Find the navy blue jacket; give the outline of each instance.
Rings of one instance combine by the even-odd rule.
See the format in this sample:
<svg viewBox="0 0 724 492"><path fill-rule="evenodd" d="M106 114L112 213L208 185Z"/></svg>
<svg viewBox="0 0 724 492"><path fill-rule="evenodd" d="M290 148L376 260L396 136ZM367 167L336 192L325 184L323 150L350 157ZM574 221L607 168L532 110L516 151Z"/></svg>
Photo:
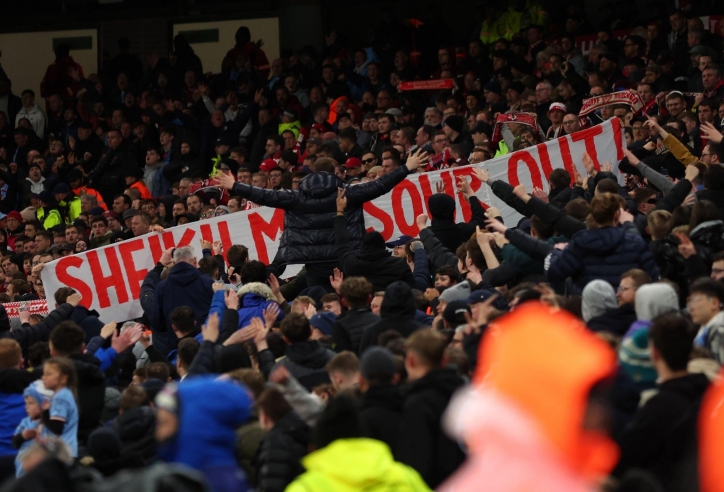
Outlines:
<svg viewBox="0 0 724 492"><path fill-rule="evenodd" d="M104 324L99 318L97 311L89 311L86 307L80 306L75 307L71 315L71 320L80 326L86 334L86 344L94 337L99 336Z"/></svg>
<svg viewBox="0 0 724 492"><path fill-rule="evenodd" d="M590 280L600 279L607 281L615 288L619 285L621 274L631 269L638 268L648 273L654 281L660 277L651 250L639 235L628 233L621 227L604 227L599 229L584 230L575 233L565 250L553 250L550 256L546 259L545 266L549 282L560 282L571 276L578 289L582 290Z"/></svg>
<svg viewBox="0 0 724 492"><path fill-rule="evenodd" d="M212 287L213 279L207 275L202 274L198 269L187 263L183 262L175 265L171 269L169 275L165 280L160 281L160 274L158 266L149 272L144 280L141 290L141 300L142 306L151 323L154 346L165 356L177 347L177 338L172 329L170 316L174 309L181 306L188 306L193 309L197 325L200 326L206 318L210 309L213 292Z"/></svg>
<svg viewBox="0 0 724 492"><path fill-rule="evenodd" d="M335 174L323 172L315 172L302 179L297 190L268 190L240 183L234 185L231 194L246 198L259 205L285 209L285 231L286 247L284 251L285 261L290 264L332 262L337 261L337 249L335 245L334 220L336 216L336 201L338 189L346 186ZM404 165L377 180L346 188L346 195L348 203L345 213L349 238L353 250L358 251L365 231L365 227L362 206L365 202L372 200L387 193L397 184L404 180L409 173Z"/></svg>

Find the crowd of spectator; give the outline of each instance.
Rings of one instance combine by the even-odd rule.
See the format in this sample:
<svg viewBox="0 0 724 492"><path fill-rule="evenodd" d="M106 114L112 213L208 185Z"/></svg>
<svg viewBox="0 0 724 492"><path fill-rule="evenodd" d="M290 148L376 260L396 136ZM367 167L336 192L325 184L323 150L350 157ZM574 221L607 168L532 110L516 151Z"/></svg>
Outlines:
<svg viewBox="0 0 724 492"><path fill-rule="evenodd" d="M707 30L701 19L718 8L700 1L647 23L604 5L596 22L589 22L578 3L553 16L535 0L512 0L509 6L486 5L485 19L465 46L452 46L442 27L389 23L370 44L360 45L332 31L321 50L285 51L271 62L245 26L219 67L206 67L182 35L175 36L171 55L142 62L121 38L120 54L87 76L66 45L59 45L36 95L30 88L14 95L10 73L0 72L0 302L21 301L17 318L0 308L0 477L10 479L2 490L195 490L230 491L429 490L722 490L718 459L724 442L718 381L724 357L724 94L722 33ZM82 305L81 295L68 286L46 294L41 275L46 263L169 228L263 206L285 209L284 231L274 260L265 265L244 245L202 241L200 259L189 246L165 250L139 290L143 318L117 323ZM490 178L485 161L612 120L626 133L625 159L599 168L587 154L573 157L583 165L572 175L555 162L544 191ZM524 217L506 225L500 211L477 196L466 177L426 198L429 213L416 216L418 236L386 239L365 227L362 204L389 192L409 175L470 165L481 186ZM402 82L450 81L451 90L403 90ZM603 94L634 93L637 103L598 104ZM454 193L470 205L471 220L456 223ZM24 303L46 299L49 315L31 314ZM598 35L590 52L581 53L580 36ZM303 264L300 273L285 278L287 265ZM580 114L585 101L596 110Z"/></svg>

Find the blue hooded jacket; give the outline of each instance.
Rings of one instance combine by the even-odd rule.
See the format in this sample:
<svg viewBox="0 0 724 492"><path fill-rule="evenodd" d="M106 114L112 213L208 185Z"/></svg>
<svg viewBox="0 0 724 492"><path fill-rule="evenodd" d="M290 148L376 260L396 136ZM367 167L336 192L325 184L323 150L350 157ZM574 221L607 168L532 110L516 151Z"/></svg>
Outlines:
<svg viewBox="0 0 724 492"><path fill-rule="evenodd" d="M263 312L269 305L277 303L276 298L268 286L258 282L251 282L242 286L237 293L240 299L239 310L238 308L239 320L238 327L241 328L250 324L252 319L256 317L264 320ZM226 308L225 299L225 290L220 290L214 293L209 311L209 316L213 313L217 313L220 320L220 327L223 323L223 319ZM277 320L280 321L284 316L283 311L280 310Z"/></svg>
<svg viewBox="0 0 724 492"><path fill-rule="evenodd" d="M249 489L244 473L238 466L235 458L236 440L235 430L249 418L253 400L246 388L236 382L219 380L209 377L198 377L183 382L175 386L175 401L178 429L176 436L168 441L160 444L158 452L164 461L183 464L204 473L214 492L244 492ZM168 409L165 404L174 391L174 385L168 385L158 396L156 401L159 408Z"/></svg>

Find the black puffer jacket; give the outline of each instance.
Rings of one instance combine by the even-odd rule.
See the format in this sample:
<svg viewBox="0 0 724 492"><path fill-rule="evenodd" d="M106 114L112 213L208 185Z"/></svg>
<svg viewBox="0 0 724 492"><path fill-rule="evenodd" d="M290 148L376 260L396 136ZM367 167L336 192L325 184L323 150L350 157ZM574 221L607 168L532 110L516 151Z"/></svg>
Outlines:
<svg viewBox="0 0 724 492"><path fill-rule="evenodd" d="M246 198L257 204L286 210L284 223L286 244L285 261L290 264L328 262L337 260L334 230L334 219L336 215L336 200L338 188L345 187L344 183L335 175L323 172L309 174L301 182L297 191L263 189L240 183L235 183L231 194ZM362 204L385 194L409 174L405 165L399 168L377 180L347 188L346 196L348 201L347 209L345 213L349 238L354 250L358 250L365 231Z"/></svg>
<svg viewBox="0 0 724 492"><path fill-rule="evenodd" d="M712 262L711 257L716 253L724 250L724 222L719 220L704 222L695 227L689 234L690 238L696 249L697 253L704 261L708 266Z"/></svg>
<svg viewBox="0 0 724 492"><path fill-rule="evenodd" d="M256 463L258 482L258 490L266 492L281 492L299 475L305 471L300 460L306 455L310 438L310 429L294 411L290 411L276 423L261 443Z"/></svg>
<svg viewBox="0 0 724 492"><path fill-rule="evenodd" d="M454 219L455 215L456 205L455 199L444 193L438 193L431 196L428 200L428 206L431 216L431 223L430 228L435 235L446 248L451 252L455 252L460 245L471 238L476 231L476 226L483 227L486 219L485 211L479 201L476 197L471 197L469 202L472 212L472 216L470 222L455 223Z"/></svg>
<svg viewBox="0 0 724 492"><path fill-rule="evenodd" d="M367 348L378 344L378 338L380 334L388 330L396 330L406 338L423 325L415 320L416 304L411 288L403 282L395 282L386 289L384 298L380 310L381 320L365 329L360 344L359 353L363 353Z"/></svg>

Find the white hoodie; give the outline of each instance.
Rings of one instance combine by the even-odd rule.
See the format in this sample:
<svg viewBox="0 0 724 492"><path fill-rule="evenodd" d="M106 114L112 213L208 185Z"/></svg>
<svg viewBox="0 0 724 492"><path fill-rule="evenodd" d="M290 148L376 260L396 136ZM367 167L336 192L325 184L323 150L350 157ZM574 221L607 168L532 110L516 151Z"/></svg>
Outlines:
<svg viewBox="0 0 724 492"><path fill-rule="evenodd" d="M23 106L16 116L15 125L16 129L19 121L24 118L28 119L39 138L43 139L46 123L46 117L44 113L37 104L32 107L33 108L27 109Z"/></svg>

